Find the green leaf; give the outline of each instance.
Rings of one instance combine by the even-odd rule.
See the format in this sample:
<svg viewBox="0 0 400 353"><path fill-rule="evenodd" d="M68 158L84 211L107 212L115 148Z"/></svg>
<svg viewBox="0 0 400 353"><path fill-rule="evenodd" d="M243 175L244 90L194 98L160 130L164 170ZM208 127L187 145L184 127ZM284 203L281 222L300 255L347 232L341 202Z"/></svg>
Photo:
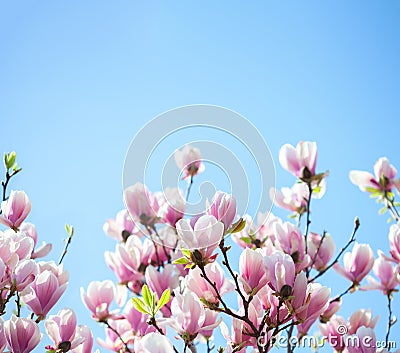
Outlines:
<svg viewBox="0 0 400 353"><path fill-rule="evenodd" d="M137 298L135 297L133 298L132 299L133 305L137 311L138 311L145 314L150 314L150 311L149 313L148 309L145 304L141 298Z"/></svg>
<svg viewBox="0 0 400 353"><path fill-rule="evenodd" d="M164 305L168 304L168 303L170 299L170 290L168 287L162 294L160 299L159 300L155 310L155 312L158 312Z"/></svg>
<svg viewBox="0 0 400 353"><path fill-rule="evenodd" d="M16 153L17 152L13 151L12 152L4 154L4 164L7 170L11 169L13 167L16 160Z"/></svg>
<svg viewBox="0 0 400 353"><path fill-rule="evenodd" d="M186 264L190 261L185 257L182 257L173 261L173 264Z"/></svg>
<svg viewBox="0 0 400 353"><path fill-rule="evenodd" d="M246 224L246 221L242 218L241 217L238 221L233 224L232 225L227 231L226 233L228 234L232 233L236 233L242 231L244 228Z"/></svg>
<svg viewBox="0 0 400 353"><path fill-rule="evenodd" d="M71 237L73 236L74 232L74 227L70 225L66 224L65 227L67 234Z"/></svg>
<svg viewBox="0 0 400 353"><path fill-rule="evenodd" d="M379 210L378 213L380 215L384 214L387 210L388 208L385 206Z"/></svg>
<svg viewBox="0 0 400 353"><path fill-rule="evenodd" d="M181 249L182 254L186 257L189 258L191 258L191 251L188 249L183 249L185 248Z"/></svg>
<svg viewBox="0 0 400 353"><path fill-rule="evenodd" d="M144 284L142 288L142 294L145 305L146 304L151 308L152 308L151 301L152 301L151 296L152 298L151 292L146 284Z"/></svg>
<svg viewBox="0 0 400 353"><path fill-rule="evenodd" d="M241 237L240 240L241 240L247 244L252 244L252 239L249 237Z"/></svg>

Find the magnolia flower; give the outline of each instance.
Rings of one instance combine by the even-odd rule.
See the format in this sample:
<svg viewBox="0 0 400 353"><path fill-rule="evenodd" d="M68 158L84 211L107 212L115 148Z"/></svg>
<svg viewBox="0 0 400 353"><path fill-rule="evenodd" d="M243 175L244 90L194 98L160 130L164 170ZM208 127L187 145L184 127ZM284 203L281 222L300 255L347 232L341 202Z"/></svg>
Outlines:
<svg viewBox="0 0 400 353"><path fill-rule="evenodd" d="M126 319L116 319L118 320L108 319L109 326L113 328L111 329L108 327L105 328L106 335L106 339L104 340L100 338L97 339L97 343L104 348L111 351L116 352L120 352L125 350L125 343L130 346L134 343L135 337L132 331L131 325L129 323Z"/></svg>
<svg viewBox="0 0 400 353"><path fill-rule="evenodd" d="M392 262L387 260L380 256L374 261L373 271L375 275L379 280L379 282L371 276L368 276L367 279L369 283L361 288L363 290L380 290L386 295L390 294L399 284L399 266L393 266Z"/></svg>
<svg viewBox="0 0 400 353"><path fill-rule="evenodd" d="M313 267L319 271L323 270L327 265L330 260L333 256L335 251L335 245L333 239L327 232L323 237L316 233L310 232L310 233L307 239L307 252L310 256Z"/></svg>
<svg viewBox="0 0 400 353"><path fill-rule="evenodd" d="M283 168L293 174L299 178L309 179L310 177L315 175L316 164L317 160L317 146L315 142L306 142L300 141L295 148L291 144L286 144L281 147L279 154L279 161Z"/></svg>
<svg viewBox="0 0 400 353"><path fill-rule="evenodd" d="M310 256L306 254L305 247L306 249L304 237L299 229L292 224L288 222L283 223L275 222L273 225L273 233L275 237L275 247L279 250L281 250L287 254L291 255L296 267L296 272L299 272L306 268L310 264L311 260Z"/></svg>
<svg viewBox="0 0 400 353"><path fill-rule="evenodd" d="M28 197L24 191L11 191L9 198L1 203L1 207L2 213L0 216L0 222L16 231L29 214L31 210L31 203Z"/></svg>
<svg viewBox="0 0 400 353"><path fill-rule="evenodd" d="M376 337L373 329L363 326L358 328L355 334L347 337L345 341L347 350L350 353L376 353Z"/></svg>
<svg viewBox="0 0 400 353"><path fill-rule="evenodd" d="M264 265L263 256L258 251L246 249L240 254L239 265L240 276L239 278L243 285L245 292L253 295L257 293L261 288L267 284L268 280L265 272Z"/></svg>
<svg viewBox="0 0 400 353"><path fill-rule="evenodd" d="M20 232L31 238L33 240L34 248L36 247L38 238L36 229L34 225L32 224L33 223L23 222L20 228ZM34 259L45 257L52 249L52 244L47 244L43 241L42 244L38 249L32 251L31 258Z"/></svg>
<svg viewBox="0 0 400 353"><path fill-rule="evenodd" d="M135 234L139 236L141 233L137 225L133 222L131 217L125 208L117 213L115 219L108 219L103 226L103 230L105 234L118 241L126 241L126 238L130 236L131 234Z"/></svg>
<svg viewBox="0 0 400 353"><path fill-rule="evenodd" d="M207 199L207 214L214 216L217 220L223 223L226 231L230 227L236 215L236 201L233 196L223 192L217 191L214 196L210 205Z"/></svg>
<svg viewBox="0 0 400 353"><path fill-rule="evenodd" d="M165 222L174 227L177 221L183 218L186 206L186 200L185 200L181 190L178 188L166 188L157 200L160 205L158 216Z"/></svg>
<svg viewBox="0 0 400 353"><path fill-rule="evenodd" d="M205 168L203 162L202 164L202 159L201 154L199 149L192 146L188 144L184 146L181 150L176 150L174 156L176 164L179 167L183 174L183 179L194 176L203 172Z"/></svg>
<svg viewBox="0 0 400 353"><path fill-rule="evenodd" d="M351 181L360 188L361 191L376 192L390 192L393 187L400 189L400 179L395 179L397 171L394 166L390 164L387 158L383 157L378 159L374 166L374 175L368 172L355 170L351 171L349 175Z"/></svg>
<svg viewBox="0 0 400 353"><path fill-rule="evenodd" d="M144 336L143 338L135 340L134 349L135 353L174 353L173 345L169 339L165 336L157 332L153 332Z"/></svg>
<svg viewBox="0 0 400 353"><path fill-rule="evenodd" d="M38 268L38 274L34 281L21 292L21 299L35 314L41 318L44 318L51 309L57 302L65 291L68 284L68 273L64 271L62 265L57 266L53 263L46 263L40 262L37 264Z"/></svg>
<svg viewBox="0 0 400 353"><path fill-rule="evenodd" d="M81 337L84 341L74 349L71 350L72 353L92 353L93 343L93 335L91 331L87 326L83 325L77 325L76 330L75 337ZM97 350L95 353L99 353Z"/></svg>
<svg viewBox="0 0 400 353"><path fill-rule="evenodd" d="M318 283L311 283L307 285L307 289L304 296L301 294L305 292L301 287L297 291L295 282L293 298L291 303L295 311L296 318L300 320L301 323L297 327L299 335L305 335L313 324L318 318L328 307L331 290L328 288L323 286ZM302 277L305 278L304 273L301 273ZM302 298L302 304L299 298ZM300 277L299 275L296 280Z"/></svg>
<svg viewBox="0 0 400 353"><path fill-rule="evenodd" d="M154 194L153 195L143 183L137 183L124 190L124 199L127 209L134 220L146 226L152 226L159 221L157 215L158 214L159 206L157 199Z"/></svg>
<svg viewBox="0 0 400 353"><path fill-rule="evenodd" d="M342 328L346 328L346 321L342 317L334 315L330 319L327 323L318 325L321 333L328 343L333 347L336 352L342 352L345 347L344 337L343 337L346 332L342 331Z"/></svg>
<svg viewBox="0 0 400 353"><path fill-rule="evenodd" d="M185 247L197 255L196 261L213 261L215 258L212 253L218 246L223 236L224 231L224 227L223 223L217 221L217 220L214 216L204 215L199 218L195 224L193 229L189 222L191 221L184 219L178 221L176 225L178 234L181 238Z"/></svg>
<svg viewBox="0 0 400 353"><path fill-rule="evenodd" d="M348 332L349 334L353 334L357 332L357 330L361 327L367 327L373 329L374 329L379 318L379 316L378 316L373 319L372 316L372 312L369 308L369 310L365 309L359 309L352 314L349 319L348 328Z"/></svg>
<svg viewBox="0 0 400 353"><path fill-rule="evenodd" d="M217 304L219 300L215 291L213 287L204 278L200 269L197 267L190 270L189 274L185 278L187 288L194 292L198 297L205 300L209 303ZM234 285L231 280L228 280L224 273L223 269L221 267L217 262L212 262L214 263L207 264L204 268L208 278L214 283L221 297L225 294L234 290Z"/></svg>
<svg viewBox="0 0 400 353"><path fill-rule="evenodd" d="M390 228L389 235L390 253L394 261L399 264L400 262L400 226L397 224L393 224Z"/></svg>
<svg viewBox="0 0 400 353"><path fill-rule="evenodd" d="M4 330L4 322L3 318L0 317L0 352L3 352L5 347L7 343Z"/></svg>
<svg viewBox="0 0 400 353"><path fill-rule="evenodd" d="M295 265L291 256L280 251L275 251L269 256L264 257L264 262L267 280L271 288L278 293L280 293L286 297L286 293L281 293L282 289L286 292L290 287L290 292L292 290L296 276ZM290 295L291 293L287 294Z"/></svg>
<svg viewBox="0 0 400 353"><path fill-rule="evenodd" d="M171 305L172 319L169 323L171 327L179 333L183 337L186 342L192 342L197 335L212 330L219 325L220 321L216 321L210 324L206 320L206 310L197 295L190 291L186 291L182 294L176 292Z"/></svg>
<svg viewBox="0 0 400 353"><path fill-rule="evenodd" d="M116 290L113 282L109 280L102 281L104 282L94 281L89 284L86 294L83 288L81 288L81 298L86 307L92 312L92 317L100 321L106 320L114 314L109 311L109 306L116 296Z"/></svg>
<svg viewBox="0 0 400 353"><path fill-rule="evenodd" d="M358 285L361 281L369 272L372 268L374 264L374 256L371 247L367 244L363 244L355 243L352 252L348 252L343 256L344 268L337 263L333 266L336 271L341 275L353 282L353 284Z"/></svg>
<svg viewBox="0 0 400 353"><path fill-rule="evenodd" d="M321 322L324 323L328 322L331 318L334 315L338 312L341 307L342 302L340 298L339 300L333 300L329 301L329 304L325 311L321 314L320 319Z"/></svg>
<svg viewBox="0 0 400 353"><path fill-rule="evenodd" d="M46 320L45 325L46 331L48 335L54 344L54 350L61 349L66 349L66 351L77 348L81 344L82 344L86 338L76 334L77 328L77 322L75 314L71 309L61 309L57 315L52 315Z"/></svg>
<svg viewBox="0 0 400 353"><path fill-rule="evenodd" d="M7 342L11 352L16 353L28 353L32 351L39 343L41 339L40 331L38 325L34 321L30 319L20 318L12 315L10 320L6 321L4 324L4 331Z"/></svg>
<svg viewBox="0 0 400 353"><path fill-rule="evenodd" d="M141 254L142 243L139 237L135 235L131 235L125 243L118 243L115 248L115 252L106 251L104 255L105 256L105 260L108 266L115 274L121 283L129 284L130 289L135 291L137 283L141 282L144 274L139 271L142 261L142 252Z"/></svg>

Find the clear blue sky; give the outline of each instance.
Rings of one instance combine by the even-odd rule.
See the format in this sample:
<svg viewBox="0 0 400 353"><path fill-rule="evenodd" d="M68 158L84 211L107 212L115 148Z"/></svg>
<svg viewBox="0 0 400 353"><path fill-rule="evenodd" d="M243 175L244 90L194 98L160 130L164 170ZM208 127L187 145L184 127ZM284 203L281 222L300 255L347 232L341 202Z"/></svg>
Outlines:
<svg viewBox="0 0 400 353"><path fill-rule="evenodd" d="M280 146L287 142L294 144L300 139L317 141L320 155L318 170L329 169L328 192L312 215L314 232L326 229L333 235L338 247L347 240L355 215L361 218L359 242L369 242L374 249L388 250L386 217L377 216L378 206L349 182L348 173L351 169L371 169L377 157L386 156L400 169L398 140L400 109L400 3L396 1L263 1L248 3L233 1L204 2L66 1L9 1L0 3L0 93L1 151L16 150L23 172L11 187L26 189L34 206L29 219L37 225L40 238L54 244L53 257L57 258L63 246L64 223L72 223L76 229L76 236L64 264L70 270L71 284L59 307L70 306L77 310L79 321L90 325L98 336L104 334L90 318L80 301L79 288L94 279L114 278L104 263L103 252L115 246L102 232L103 222L122 208L122 169L125 153L134 134L150 119L166 110L187 104L206 103L224 106L239 112L255 124L266 140L276 161ZM386 322L385 298L377 293L356 293L348 298L342 312L345 317L360 307L369 307L382 316L377 333L382 340ZM292 185L293 178L277 166L278 186ZM400 295L395 296L394 309L400 314ZM343 279L334 280L341 290L348 285ZM391 337L400 337L400 327L397 323ZM334 276L326 277L326 283L332 283Z"/></svg>

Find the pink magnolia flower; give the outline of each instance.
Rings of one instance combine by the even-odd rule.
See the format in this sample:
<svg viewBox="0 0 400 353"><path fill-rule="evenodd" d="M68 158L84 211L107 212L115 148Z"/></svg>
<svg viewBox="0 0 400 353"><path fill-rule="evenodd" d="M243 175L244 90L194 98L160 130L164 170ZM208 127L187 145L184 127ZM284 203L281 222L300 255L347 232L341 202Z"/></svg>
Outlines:
<svg viewBox="0 0 400 353"><path fill-rule="evenodd" d="M77 322L75 314L71 309L61 309L57 315L52 315L46 320L45 324L45 328L48 335L51 340L54 344L54 350L65 348L68 351L77 347L84 342L85 338L81 336L76 334L77 328Z"/></svg>
<svg viewBox="0 0 400 353"><path fill-rule="evenodd" d="M2 213L0 216L0 223L5 225L16 231L29 214L31 210L31 203L28 197L24 191L11 191L9 198L1 203L1 207Z"/></svg>
<svg viewBox="0 0 400 353"><path fill-rule="evenodd" d="M109 306L116 296L116 289L112 281L106 280L102 282L96 281L91 282L88 287L86 294L84 290L81 286L81 298L86 307L92 312L92 317L100 321L104 321L111 317L112 317L113 313L109 311Z"/></svg>
<svg viewBox="0 0 400 353"><path fill-rule="evenodd" d="M141 254L142 243L139 237L135 235L131 235L125 243L120 243L116 244L115 252L106 251L104 255L105 256L105 260L108 266L116 275L120 283L128 285L130 289L136 291L139 286L139 293L140 291L140 283L143 278L143 274L139 270L141 264L142 252Z"/></svg>
<svg viewBox="0 0 400 353"><path fill-rule="evenodd" d="M236 215L236 201L233 196L228 194L221 191L217 191L214 196L210 205L207 199L207 214L214 216L217 220L223 223L226 231L230 227Z"/></svg>
<svg viewBox="0 0 400 353"><path fill-rule="evenodd" d="M296 312L299 311L299 314L296 313L296 318L303 322L297 326L299 336L306 335L312 325L318 318L327 308L329 304L329 299L331 291L329 288L323 286L318 283L311 283L307 285L307 288L303 302L301 307L295 308L299 304L293 305L301 291L296 295L296 285L295 283L292 304Z"/></svg>
<svg viewBox="0 0 400 353"><path fill-rule="evenodd" d="M3 352L5 347L7 343L4 330L4 322L3 318L0 317L0 352Z"/></svg>
<svg viewBox="0 0 400 353"><path fill-rule="evenodd" d="M335 252L335 245L333 239L327 232L322 240L322 236L316 233L310 232L307 241L308 246L307 251L311 259L311 263L313 263L313 267L319 271L322 271L328 264L328 263L333 256Z"/></svg>
<svg viewBox="0 0 400 353"><path fill-rule="evenodd" d="M33 240L34 248L36 247L38 239L37 232L35 226L31 223L25 222L20 226L20 231ZM31 258L34 259L45 257L52 249L52 244L47 244L43 241L42 244L38 249L32 251Z"/></svg>
<svg viewBox="0 0 400 353"><path fill-rule="evenodd" d="M133 334L131 326L126 319L116 319L118 320L109 319L108 322L113 329L107 327L105 328L106 336L105 340L98 338L97 343L102 347L106 349L111 351L118 352L125 351L125 347L124 342L130 346L132 346L136 337Z"/></svg>
<svg viewBox="0 0 400 353"><path fill-rule="evenodd" d="M173 264L167 264L164 268L162 272L157 271L152 265L148 266L146 270L145 277L146 282L152 291L156 293L158 298L161 298L161 296L166 289L171 289L171 293L179 284L179 273L176 272ZM169 317L170 315L169 305L172 300L172 296L169 303L161 309L165 317Z"/></svg>
<svg viewBox="0 0 400 353"><path fill-rule="evenodd" d="M156 331L155 330L154 326L149 326L148 322L149 318L148 314L143 314L134 308L132 300L128 300L124 308L123 313L123 317L128 321L131 326L131 330L135 336L143 336L150 332Z"/></svg>
<svg viewBox="0 0 400 353"><path fill-rule="evenodd" d="M346 348L349 353L376 353L376 337L374 332L372 328L368 328L363 326L358 328L355 334L347 337L346 342Z"/></svg>
<svg viewBox="0 0 400 353"><path fill-rule="evenodd" d="M328 322L331 318L334 315L338 312L341 307L342 302L340 298L339 300L336 300L330 301L328 306L326 310L321 314L320 319L321 322L324 323Z"/></svg>
<svg viewBox="0 0 400 353"><path fill-rule="evenodd" d="M349 319L348 328L348 332L349 334L353 334L357 332L357 330L361 327L367 327L373 329L374 329L379 318L379 316L378 316L373 319L372 316L372 311L369 309L359 309L352 314Z"/></svg>
<svg viewBox="0 0 400 353"><path fill-rule="evenodd" d="M210 325L207 324L206 319L206 310L197 295L191 291L187 291L182 294L175 292L175 296L171 304L172 320L169 322L170 326L180 334L186 342L192 342L198 334L207 331L212 330L219 325L220 321L217 321Z"/></svg>
<svg viewBox="0 0 400 353"><path fill-rule="evenodd" d="M194 176L203 172L205 168L202 162L202 157L199 149L187 144L180 150L176 150L174 156L176 164L183 174L183 179Z"/></svg>
<svg viewBox="0 0 400 353"><path fill-rule="evenodd" d="M68 282L68 273L64 271L62 265L57 266L53 263L38 263L38 274L32 284L24 289L21 293L21 298L26 305L40 318L43 319L60 298L67 288Z"/></svg>
<svg viewBox="0 0 400 353"><path fill-rule="evenodd" d="M169 339L165 336L157 332L153 332L146 335L142 338L135 341L134 349L136 353L174 353L173 345Z"/></svg>
<svg viewBox="0 0 400 353"><path fill-rule="evenodd" d="M224 231L224 227L223 223L217 221L217 220L214 216L204 215L198 219L193 228L192 227L189 220L181 219L176 225L178 234L181 238L185 247L192 251L198 250L202 258L201 261L213 261L215 258L215 254L213 257L213 252L218 246L223 236Z"/></svg>
<svg viewBox="0 0 400 353"><path fill-rule="evenodd" d="M351 171L349 175L351 182L359 187L361 191L376 192L387 192L391 191L394 186L399 190L400 184L400 179L395 180L395 178L397 171L389 162L387 158L383 157L378 159L374 166L374 175L368 172L355 170Z"/></svg>
<svg viewBox="0 0 400 353"><path fill-rule="evenodd" d="M281 293L283 287L288 288L289 285L292 290L295 280L296 276L295 265L291 256L280 251L275 251L269 256L264 257L264 263L268 282L271 288L278 293Z"/></svg>
<svg viewBox="0 0 400 353"><path fill-rule="evenodd" d="M93 335L91 331L88 326L82 325L77 325L76 330L75 337L81 337L83 341L82 343L75 348L70 350L73 353L92 353L93 343Z"/></svg>
<svg viewBox="0 0 400 353"><path fill-rule="evenodd" d="M286 144L281 147L279 154L279 161L283 168L293 174L299 178L308 177L305 173L306 169L311 176L315 175L316 164L317 158L317 146L315 142L306 142L300 141L295 148L291 144Z"/></svg>
<svg viewBox="0 0 400 353"><path fill-rule="evenodd" d="M393 224L390 228L389 235L390 253L394 261L399 264L400 262L400 226L397 224Z"/></svg>
<svg viewBox="0 0 400 353"><path fill-rule="evenodd" d="M296 267L296 272L299 272L306 268L311 262L310 256L305 252L305 242L304 237L299 229L292 224L288 222L283 223L275 222L273 226L274 233L276 241L274 242L276 249L281 250L287 254L291 255Z"/></svg>
<svg viewBox="0 0 400 353"><path fill-rule="evenodd" d="M4 324L4 330L6 339L11 352L16 353L27 353L32 351L39 343L41 339L40 331L38 326L32 319L19 318L14 315L12 315L10 320L6 321Z"/></svg>
<svg viewBox="0 0 400 353"><path fill-rule="evenodd" d="M177 221L183 218L186 206L186 201L181 190L178 188L166 188L163 192L159 198L159 202L160 206L159 211L159 217L166 223L174 227Z"/></svg>
<svg viewBox="0 0 400 353"><path fill-rule="evenodd" d="M285 187L280 190L273 188L271 188L269 193L271 200L273 200L276 205L284 209L295 212L301 215L302 214L307 211L307 200L309 196L308 186L304 183L297 183L291 188Z"/></svg>
<svg viewBox="0 0 400 353"><path fill-rule="evenodd" d="M363 244L355 243L352 252L347 252L344 256L343 260L344 264L344 268L337 263L333 267L338 273L351 281L357 286L361 281L369 272L372 268L374 263L374 256L371 247L367 244Z"/></svg>
<svg viewBox="0 0 400 353"><path fill-rule="evenodd" d="M248 249L246 249L240 254L239 265L240 276L239 278L243 285L245 292L253 295L257 293L261 288L267 284L268 280L265 272L263 256L257 251Z"/></svg>
<svg viewBox="0 0 400 353"><path fill-rule="evenodd" d="M330 319L327 323L318 325L322 335L333 348L337 352L342 352L345 347L345 342L344 335L346 332L342 329L346 327L346 321L342 317L334 315Z"/></svg>
<svg viewBox="0 0 400 353"><path fill-rule="evenodd" d="M197 267L190 270L189 274L185 278L187 288L193 292L200 298L205 300L210 303L217 304L219 300L216 293L214 289L204 278L201 273L201 270ZM229 292L233 291L234 287L232 281L228 280L225 275L223 270L217 262L212 262L214 263L207 264L204 269L208 277L216 286L221 296Z"/></svg>
<svg viewBox="0 0 400 353"><path fill-rule="evenodd" d="M21 292L22 291L35 280L35 277L37 273L37 266L34 260L24 260L19 262L15 269L14 273L12 275L12 282L15 283L17 291Z"/></svg>
<svg viewBox="0 0 400 353"><path fill-rule="evenodd" d="M125 209L118 212L115 219L108 219L103 226L103 230L105 234L118 241L126 241L125 237L130 236L128 235L134 234L139 236L142 234L139 229L137 225L133 222L131 217L126 209Z"/></svg>
<svg viewBox="0 0 400 353"><path fill-rule="evenodd" d="M126 205L127 209L135 222L139 222L146 226L152 226L159 221L157 216L159 208L159 205L157 199L154 194L153 195L143 183L137 183L132 186L128 187L124 192L124 201Z"/></svg>
<svg viewBox="0 0 400 353"><path fill-rule="evenodd" d="M392 292L399 284L399 274L400 274L398 266L393 266L392 262L387 260L380 256L374 261L373 271L375 275L379 280L379 282L371 276L368 276L367 279L369 283L361 288L363 290L380 290L386 295Z"/></svg>

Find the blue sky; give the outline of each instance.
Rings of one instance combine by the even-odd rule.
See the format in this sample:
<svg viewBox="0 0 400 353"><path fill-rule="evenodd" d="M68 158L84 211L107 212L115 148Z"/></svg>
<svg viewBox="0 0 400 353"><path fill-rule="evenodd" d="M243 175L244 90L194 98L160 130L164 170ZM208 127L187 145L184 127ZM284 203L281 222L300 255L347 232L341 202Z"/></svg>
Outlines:
<svg viewBox="0 0 400 353"><path fill-rule="evenodd" d="M148 121L164 111L187 104L204 103L220 105L235 110L250 120L264 136L276 161L280 146L287 142L294 144L300 139L317 141L319 148L319 171L329 169L328 190L323 200L314 203L312 231L327 230L332 234L339 248L351 231L354 216L358 215L362 221L358 241L370 243L374 249L388 250L386 217L377 215L378 206L349 182L348 173L351 169L371 169L376 159L386 155L400 170L400 160L397 143L400 111L399 91L400 73L400 3L393 1L321 1L254 2L246 4L237 1L201 2L67 1L4 1L0 6L0 93L1 151L16 150L23 172L12 185L13 189L24 188L32 200L33 208L29 220L37 225L40 238L54 244L53 256L57 258L63 246L64 223L75 225L76 236L65 262L71 277L71 284L59 307L70 306L77 310L79 321L90 325L96 334L102 334L80 302L79 286L86 287L92 279L114 278L103 261L103 251L114 248L114 243L102 233L102 224L122 207L122 167L126 151L133 136ZM385 298L377 293L356 293L349 297L341 313L346 316L359 307L369 307L382 316L377 333L383 339L386 322ZM291 185L295 180L277 165L277 186ZM332 275L325 280L344 289L348 283ZM400 329L398 324L391 337L399 337ZM394 306L398 313L400 298L397 294Z"/></svg>

